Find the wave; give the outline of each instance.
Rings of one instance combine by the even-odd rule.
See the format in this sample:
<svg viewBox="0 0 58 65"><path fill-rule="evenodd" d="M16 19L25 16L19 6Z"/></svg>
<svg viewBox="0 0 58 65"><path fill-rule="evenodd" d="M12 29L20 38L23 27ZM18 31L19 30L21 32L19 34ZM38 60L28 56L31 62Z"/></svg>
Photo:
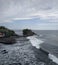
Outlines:
<svg viewBox="0 0 58 65"><path fill-rule="evenodd" d="M40 49L40 44L44 43L44 41L42 39L38 39L37 36L34 35L34 36L30 36L26 38L29 39L32 45L32 46L36 47L37 49ZM47 50L46 52L48 52L48 57L49 57L49 59L51 59L54 62L58 64L58 58L55 56L49 53ZM45 50L44 50L45 51Z"/></svg>
<svg viewBox="0 0 58 65"><path fill-rule="evenodd" d="M41 40L36 38L36 36L30 36L26 38L29 39L32 45L37 48L40 49L40 43L41 45L44 41Z"/></svg>
<svg viewBox="0 0 58 65"><path fill-rule="evenodd" d="M48 57L54 62L58 64L58 58L55 56L51 54L48 54Z"/></svg>

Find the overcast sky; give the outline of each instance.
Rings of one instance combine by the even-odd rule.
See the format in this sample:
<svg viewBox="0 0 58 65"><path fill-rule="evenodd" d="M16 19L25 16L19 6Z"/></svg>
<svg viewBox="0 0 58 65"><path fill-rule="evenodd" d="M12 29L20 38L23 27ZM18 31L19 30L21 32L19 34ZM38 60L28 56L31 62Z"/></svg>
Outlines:
<svg viewBox="0 0 58 65"><path fill-rule="evenodd" d="M22 29L27 28L32 29L47 30L54 30L52 29L58 30L58 0L0 0L0 26L5 26L11 29Z"/></svg>

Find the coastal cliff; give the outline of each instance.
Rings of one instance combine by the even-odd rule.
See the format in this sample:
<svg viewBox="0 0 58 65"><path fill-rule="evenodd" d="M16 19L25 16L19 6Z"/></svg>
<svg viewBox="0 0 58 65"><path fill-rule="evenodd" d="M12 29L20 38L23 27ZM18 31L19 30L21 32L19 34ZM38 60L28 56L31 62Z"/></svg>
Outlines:
<svg viewBox="0 0 58 65"><path fill-rule="evenodd" d="M23 29L23 36L27 36L25 37L30 36L35 35L35 34L32 30L28 29Z"/></svg>
<svg viewBox="0 0 58 65"><path fill-rule="evenodd" d="M14 32L14 31L7 28L3 26L0 26L0 43L11 44L11 43L15 43L15 37L19 36Z"/></svg>

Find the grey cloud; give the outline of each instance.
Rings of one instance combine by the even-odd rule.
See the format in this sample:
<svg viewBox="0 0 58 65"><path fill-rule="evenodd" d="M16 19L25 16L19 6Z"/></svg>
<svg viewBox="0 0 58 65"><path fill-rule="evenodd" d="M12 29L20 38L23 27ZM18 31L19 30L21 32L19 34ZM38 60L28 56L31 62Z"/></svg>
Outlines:
<svg viewBox="0 0 58 65"><path fill-rule="evenodd" d="M44 16L45 12L49 14L49 13L53 13L54 10L55 12L58 11L58 0L0 0L0 20L4 20L9 19L10 20L11 19L12 21L12 18L18 18L31 17L34 15L31 15L40 11L41 14L44 10L44 14L43 14ZM38 15L40 17L43 15ZM57 13L58 15L58 12ZM39 14L39 13L38 12L38 14ZM47 14L46 15L47 17Z"/></svg>

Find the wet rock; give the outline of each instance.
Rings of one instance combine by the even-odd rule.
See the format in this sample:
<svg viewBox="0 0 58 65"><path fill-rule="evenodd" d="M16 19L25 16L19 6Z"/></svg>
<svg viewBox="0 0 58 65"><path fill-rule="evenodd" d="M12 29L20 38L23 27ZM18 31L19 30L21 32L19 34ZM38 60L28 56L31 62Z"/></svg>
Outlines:
<svg viewBox="0 0 58 65"><path fill-rule="evenodd" d="M25 63L25 65L29 65L29 63Z"/></svg>
<svg viewBox="0 0 58 65"><path fill-rule="evenodd" d="M0 51L4 54L8 53L8 51L4 50Z"/></svg>
<svg viewBox="0 0 58 65"><path fill-rule="evenodd" d="M24 29L23 32L23 36L31 36L36 34L31 30L29 29Z"/></svg>
<svg viewBox="0 0 58 65"><path fill-rule="evenodd" d="M7 44L11 44L16 43L16 39L13 37L6 37L4 38L0 38L0 43Z"/></svg>
<svg viewBox="0 0 58 65"><path fill-rule="evenodd" d="M20 63L11 63L13 64L8 64L11 65L23 65Z"/></svg>
<svg viewBox="0 0 58 65"><path fill-rule="evenodd" d="M43 62L39 62L39 65L47 65Z"/></svg>

